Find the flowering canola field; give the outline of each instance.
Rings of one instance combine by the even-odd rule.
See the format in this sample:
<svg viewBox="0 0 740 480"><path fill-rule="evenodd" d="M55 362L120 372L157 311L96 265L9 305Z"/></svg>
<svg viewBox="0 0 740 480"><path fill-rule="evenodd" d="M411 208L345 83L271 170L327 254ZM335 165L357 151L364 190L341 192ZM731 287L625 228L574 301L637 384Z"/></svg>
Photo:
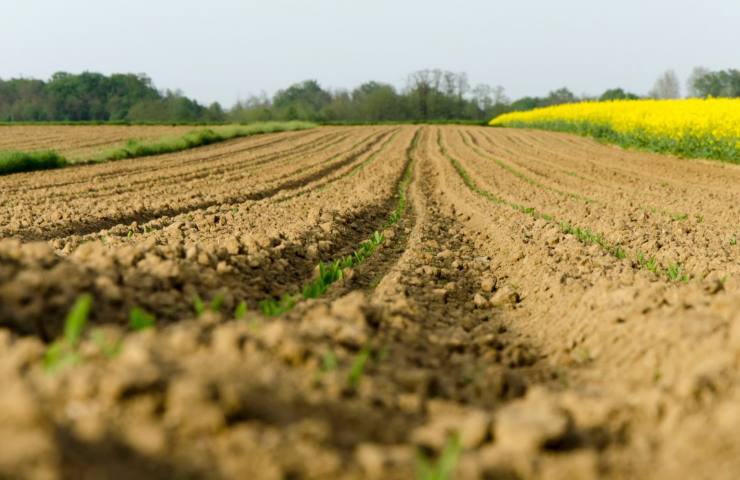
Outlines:
<svg viewBox="0 0 740 480"><path fill-rule="evenodd" d="M605 102L586 102L565 104L522 112L513 112L501 115L490 122L492 126L528 127L570 132L591 136L628 147L641 148L688 157L711 158L740 163L740 99L723 99L639 100L621 100Z"/></svg>

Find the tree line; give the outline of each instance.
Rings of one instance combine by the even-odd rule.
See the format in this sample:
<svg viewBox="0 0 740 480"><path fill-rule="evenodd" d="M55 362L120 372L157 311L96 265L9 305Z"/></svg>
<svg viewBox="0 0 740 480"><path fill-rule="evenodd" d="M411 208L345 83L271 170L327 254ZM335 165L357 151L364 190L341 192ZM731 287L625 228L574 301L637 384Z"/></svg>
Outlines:
<svg viewBox="0 0 740 480"><path fill-rule="evenodd" d="M57 72L47 81L23 78L0 80L0 121L10 122L17 121L51 121L72 122L81 121L104 122L174 122L225 121L225 114L221 106L216 103L206 107L176 91L167 90L163 92L155 88L150 78L142 74L113 74L108 76L98 73L86 72L79 74Z"/></svg>
<svg viewBox="0 0 740 480"><path fill-rule="evenodd" d="M438 122L462 121L483 122L502 113L586 100L638 99L642 97L619 88L610 88L597 97L578 96L565 87L554 90L542 97L528 96L511 101L502 87L483 84L471 86L466 74L434 69L416 71L409 75L405 86L400 89L386 83L371 81L352 89L327 90L314 80L306 80L279 91L271 98L264 94L239 101L227 111L218 102L205 106L177 91L157 89L147 75L123 74L104 75L90 72L75 74L57 72L47 81L23 78L0 80L0 122L63 121L123 122L138 123L155 122L176 123L247 122L277 120L303 120L331 123L397 122L401 121ZM687 81L687 95L691 97L740 97L740 71L734 69L711 71L697 66ZM659 77L648 94L648 98L679 98L681 93L680 83L675 73L669 70Z"/></svg>

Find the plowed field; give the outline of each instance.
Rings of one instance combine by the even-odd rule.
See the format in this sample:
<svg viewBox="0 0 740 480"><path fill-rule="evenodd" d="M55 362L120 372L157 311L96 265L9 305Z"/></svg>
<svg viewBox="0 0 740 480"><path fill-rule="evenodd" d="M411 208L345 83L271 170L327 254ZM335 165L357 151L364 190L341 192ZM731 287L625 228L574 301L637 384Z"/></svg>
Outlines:
<svg viewBox="0 0 740 480"><path fill-rule="evenodd" d="M627 151L571 135L539 131L447 126L332 127L243 138L175 154L0 177L0 478L104 478L405 479L451 468L457 479L542 478L738 478L740 472L740 166ZM317 299L300 300L285 314L266 316L261 302L296 293L319 274L317 266L352 254L377 231L382 242L364 262L348 270ZM93 304L75 365L49 372L43 365L48 344L64 334L66 314L81 294L92 294ZM156 316L156 328L133 332L128 313L138 307ZM398 209L402 192L408 205Z"/></svg>

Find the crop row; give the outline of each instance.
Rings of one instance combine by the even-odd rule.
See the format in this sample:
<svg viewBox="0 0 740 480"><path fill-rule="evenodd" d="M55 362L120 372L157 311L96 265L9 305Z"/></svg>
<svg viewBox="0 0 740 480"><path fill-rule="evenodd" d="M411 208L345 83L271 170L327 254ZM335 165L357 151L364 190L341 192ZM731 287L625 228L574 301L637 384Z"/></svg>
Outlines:
<svg viewBox="0 0 740 480"><path fill-rule="evenodd" d="M442 154L452 165L467 187L472 191L493 203L511 208L522 213L558 226L561 232L574 237L584 244L597 246L617 259L622 260L628 258L628 253L623 246L611 242L606 239L603 233L593 231L586 227L580 227L568 221L561 220L550 214L540 211L534 207L524 205L504 199L479 186L463 166L460 161L451 155L443 144L440 130L437 130L437 145ZM653 257L646 259L644 253L639 252L631 256L634 265L651 271L657 275L663 275L671 281L689 281L689 275L683 272L681 266L677 263L671 263L665 266L658 265L657 260Z"/></svg>

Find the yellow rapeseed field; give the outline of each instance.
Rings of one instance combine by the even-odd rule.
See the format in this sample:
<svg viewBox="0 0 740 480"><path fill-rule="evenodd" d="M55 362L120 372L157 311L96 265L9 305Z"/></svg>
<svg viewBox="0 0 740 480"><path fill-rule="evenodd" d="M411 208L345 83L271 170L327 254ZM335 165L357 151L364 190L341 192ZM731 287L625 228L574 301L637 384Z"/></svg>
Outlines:
<svg viewBox="0 0 740 480"><path fill-rule="evenodd" d="M603 102L586 102L565 104L522 112L515 112L504 114L492 120L490 125L542 128L585 134L624 145L644 148L694 157L708 157L740 162L740 99L717 98L713 99L649 100L622 100Z"/></svg>

